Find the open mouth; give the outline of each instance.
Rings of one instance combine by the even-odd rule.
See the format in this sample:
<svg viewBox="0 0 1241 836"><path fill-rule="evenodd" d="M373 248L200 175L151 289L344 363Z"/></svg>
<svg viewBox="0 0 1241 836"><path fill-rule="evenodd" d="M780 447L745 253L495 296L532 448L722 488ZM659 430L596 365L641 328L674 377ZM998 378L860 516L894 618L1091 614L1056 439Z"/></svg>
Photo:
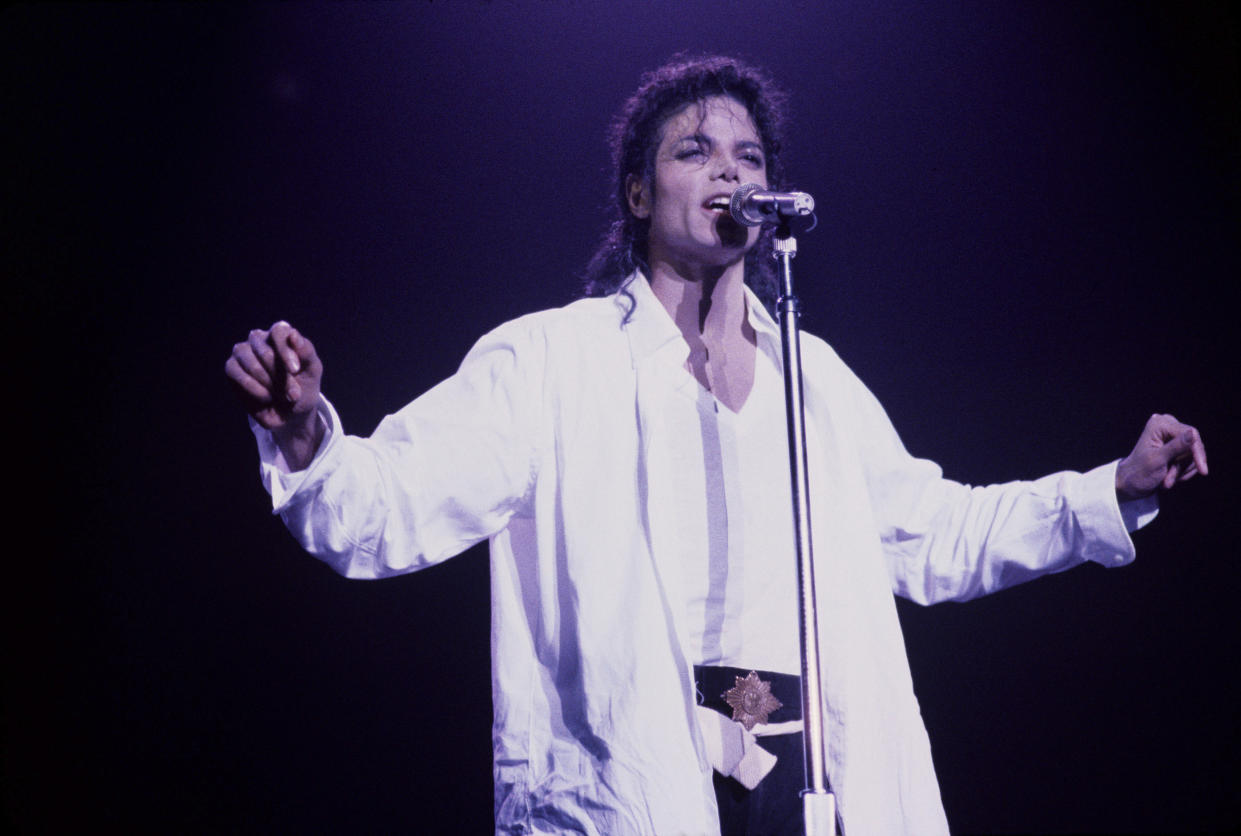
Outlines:
<svg viewBox="0 0 1241 836"><path fill-rule="evenodd" d="M722 195L711 198L704 204L708 210L726 213L730 212L730 198L726 195Z"/></svg>

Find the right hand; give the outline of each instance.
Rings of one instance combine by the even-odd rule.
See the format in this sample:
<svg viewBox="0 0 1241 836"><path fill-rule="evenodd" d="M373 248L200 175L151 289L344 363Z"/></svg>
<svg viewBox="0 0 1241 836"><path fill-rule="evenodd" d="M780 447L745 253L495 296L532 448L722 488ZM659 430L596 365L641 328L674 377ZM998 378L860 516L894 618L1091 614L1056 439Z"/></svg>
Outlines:
<svg viewBox="0 0 1241 836"><path fill-rule="evenodd" d="M280 320L268 330L256 329L250 332L248 339L235 345L225 365L225 373L233 382L251 416L262 426L272 432L287 458L292 451L286 447L309 447L311 456L323 435L317 413L323 367L310 340L286 322Z"/></svg>
<svg viewBox="0 0 1241 836"><path fill-rule="evenodd" d="M1196 428L1182 423L1170 414L1154 414L1148 421L1133 451L1117 465L1116 488L1118 497L1123 500L1141 498L1150 495L1160 488L1166 490L1197 475L1207 475L1208 468L1205 448L1200 434Z"/></svg>

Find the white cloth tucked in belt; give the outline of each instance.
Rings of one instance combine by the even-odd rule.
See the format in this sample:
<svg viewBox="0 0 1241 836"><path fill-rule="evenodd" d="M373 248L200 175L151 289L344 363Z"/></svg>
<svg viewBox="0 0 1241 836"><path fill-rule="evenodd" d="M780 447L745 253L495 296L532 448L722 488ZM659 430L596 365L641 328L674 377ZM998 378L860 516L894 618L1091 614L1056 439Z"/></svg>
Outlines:
<svg viewBox="0 0 1241 836"><path fill-rule="evenodd" d="M717 772L735 779L748 789L754 789L776 764L778 758L759 745L756 738L761 737L802 732L803 722L799 720L767 724L756 724L752 731L747 731L744 726L716 710L699 705L696 709L699 726L702 733L709 763Z"/></svg>

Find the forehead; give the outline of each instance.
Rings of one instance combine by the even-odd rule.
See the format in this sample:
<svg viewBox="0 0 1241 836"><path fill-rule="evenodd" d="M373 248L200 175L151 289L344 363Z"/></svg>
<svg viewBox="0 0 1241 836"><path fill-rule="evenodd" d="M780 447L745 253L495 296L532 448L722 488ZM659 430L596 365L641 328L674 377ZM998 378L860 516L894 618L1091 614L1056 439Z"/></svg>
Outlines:
<svg viewBox="0 0 1241 836"><path fill-rule="evenodd" d="M702 134L717 141L752 142L761 145L761 140L750 113L742 103L728 96L716 96L689 103L666 119L662 127L660 145L677 141L683 138Z"/></svg>

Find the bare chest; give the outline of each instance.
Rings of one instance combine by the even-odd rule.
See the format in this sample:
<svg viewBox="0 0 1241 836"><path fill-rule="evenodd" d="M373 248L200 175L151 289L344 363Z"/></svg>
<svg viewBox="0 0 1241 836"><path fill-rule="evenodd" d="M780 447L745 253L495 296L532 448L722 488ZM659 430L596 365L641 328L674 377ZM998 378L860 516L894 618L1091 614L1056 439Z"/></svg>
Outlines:
<svg viewBox="0 0 1241 836"><path fill-rule="evenodd" d="M756 346L739 334L735 339L713 341L699 339L690 343L690 354L686 361L686 368L705 389L713 394L718 401L733 412L739 412L744 405L753 387L755 370Z"/></svg>

